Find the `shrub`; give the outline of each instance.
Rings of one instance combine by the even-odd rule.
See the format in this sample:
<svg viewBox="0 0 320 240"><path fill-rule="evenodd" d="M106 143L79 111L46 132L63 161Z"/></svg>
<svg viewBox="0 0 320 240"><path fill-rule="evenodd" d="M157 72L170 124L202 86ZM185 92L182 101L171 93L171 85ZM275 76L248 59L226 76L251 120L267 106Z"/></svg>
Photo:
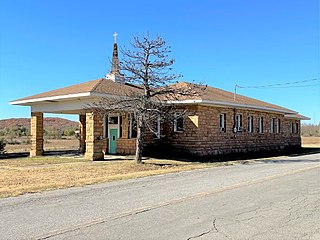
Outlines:
<svg viewBox="0 0 320 240"><path fill-rule="evenodd" d="M0 139L0 154L1 154L5 153L5 149L6 143L4 139Z"/></svg>
<svg viewBox="0 0 320 240"><path fill-rule="evenodd" d="M70 128L69 128L65 130L64 129L64 134L62 135L67 136L74 136L75 134L75 130Z"/></svg>

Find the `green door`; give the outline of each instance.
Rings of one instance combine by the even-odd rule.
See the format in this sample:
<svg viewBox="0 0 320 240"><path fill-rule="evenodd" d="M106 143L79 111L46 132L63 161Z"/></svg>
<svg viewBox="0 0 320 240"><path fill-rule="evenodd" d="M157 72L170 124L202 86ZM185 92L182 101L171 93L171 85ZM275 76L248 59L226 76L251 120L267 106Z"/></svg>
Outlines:
<svg viewBox="0 0 320 240"><path fill-rule="evenodd" d="M110 145L109 153L112 154L116 154L116 143L118 130L116 129L110 129L110 133L109 137Z"/></svg>

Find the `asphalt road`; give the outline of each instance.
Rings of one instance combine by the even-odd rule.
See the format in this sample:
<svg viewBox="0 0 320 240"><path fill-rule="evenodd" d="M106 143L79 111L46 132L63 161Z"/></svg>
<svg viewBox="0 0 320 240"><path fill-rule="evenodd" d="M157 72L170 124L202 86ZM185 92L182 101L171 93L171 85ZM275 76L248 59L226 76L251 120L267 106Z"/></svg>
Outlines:
<svg viewBox="0 0 320 240"><path fill-rule="evenodd" d="M149 239L183 240L194 239L300 239L320 239L320 154L310 155L279 159L252 164L246 164L149 177L134 180L122 181L34 194L27 194L22 196L0 200L0 239Z"/></svg>

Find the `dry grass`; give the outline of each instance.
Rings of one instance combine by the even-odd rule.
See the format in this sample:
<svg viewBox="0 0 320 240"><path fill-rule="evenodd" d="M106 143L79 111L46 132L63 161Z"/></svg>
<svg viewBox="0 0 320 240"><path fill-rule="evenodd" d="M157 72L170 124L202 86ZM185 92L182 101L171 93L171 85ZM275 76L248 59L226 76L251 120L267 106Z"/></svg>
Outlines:
<svg viewBox="0 0 320 240"><path fill-rule="evenodd" d="M79 145L79 140L75 139L49 139L44 141L44 149L45 151L56 150L65 150L78 149ZM5 148L6 152L10 153L23 152L29 152L30 150L31 145L29 144L22 143L20 144L7 144Z"/></svg>
<svg viewBox="0 0 320 240"><path fill-rule="evenodd" d="M160 174L204 168L212 166L225 165L230 165L234 163L196 163L166 160L156 160L154 159L146 160L144 164L136 164L133 160L108 161L94 162L82 159L49 157L25 158L10 160L0 160L0 197L4 197L15 196L26 193L41 192L41 191L85 185L103 182L118 180L135 178Z"/></svg>
<svg viewBox="0 0 320 240"><path fill-rule="evenodd" d="M313 147L320 148L320 137L302 137L302 147Z"/></svg>

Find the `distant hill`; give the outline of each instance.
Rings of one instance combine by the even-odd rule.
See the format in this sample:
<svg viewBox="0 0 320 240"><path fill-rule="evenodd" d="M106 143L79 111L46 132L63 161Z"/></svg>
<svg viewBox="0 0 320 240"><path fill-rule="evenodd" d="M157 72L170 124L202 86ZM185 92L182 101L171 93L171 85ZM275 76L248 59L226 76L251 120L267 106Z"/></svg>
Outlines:
<svg viewBox="0 0 320 240"><path fill-rule="evenodd" d="M64 130L70 128L77 128L78 130L79 124L80 123L62 118L58 118L46 117L48 118L44 118L44 128L48 130L55 129ZM28 129L30 129L30 118L13 118L9 119L6 119L0 120L0 129L11 128L18 126L22 126Z"/></svg>

